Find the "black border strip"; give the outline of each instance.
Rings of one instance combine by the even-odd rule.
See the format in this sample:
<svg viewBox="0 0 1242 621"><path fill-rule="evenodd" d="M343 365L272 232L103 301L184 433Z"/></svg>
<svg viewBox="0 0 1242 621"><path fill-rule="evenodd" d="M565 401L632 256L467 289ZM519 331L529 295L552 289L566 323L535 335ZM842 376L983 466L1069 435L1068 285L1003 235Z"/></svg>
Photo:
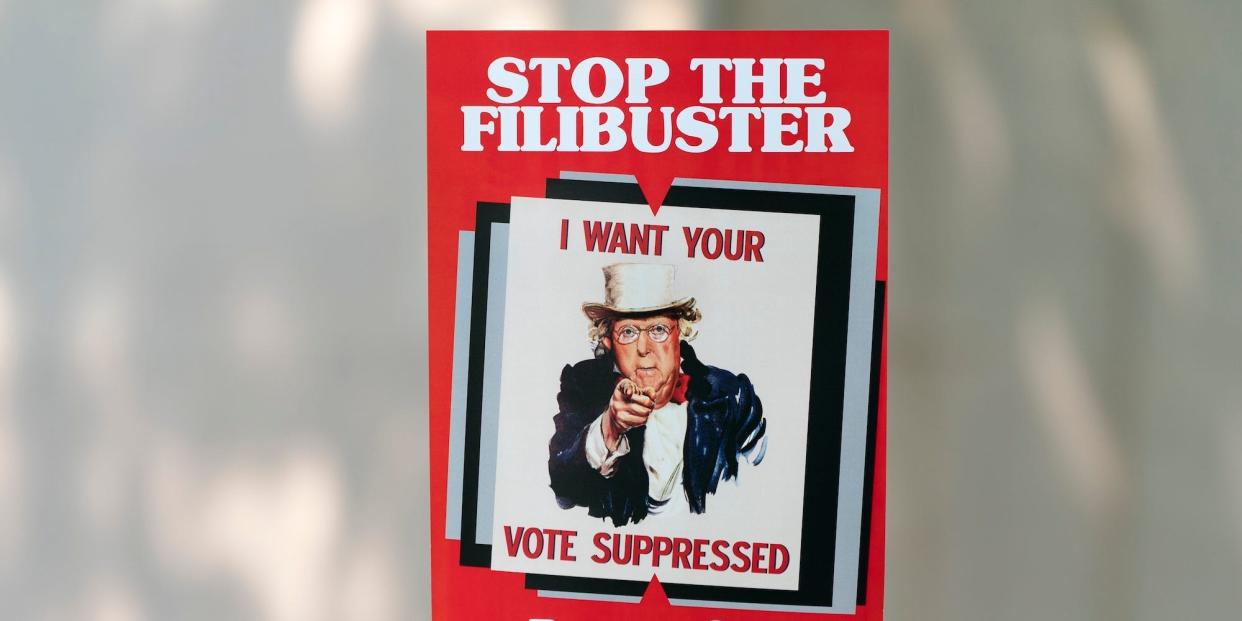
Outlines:
<svg viewBox="0 0 1242 621"><path fill-rule="evenodd" d="M876 459L880 380L884 331L886 292L886 281L876 281L875 297L868 408L868 421L864 487L859 548L859 575L857 585L857 605L866 604L867 583L871 537L871 527L873 512L874 482Z"/></svg>

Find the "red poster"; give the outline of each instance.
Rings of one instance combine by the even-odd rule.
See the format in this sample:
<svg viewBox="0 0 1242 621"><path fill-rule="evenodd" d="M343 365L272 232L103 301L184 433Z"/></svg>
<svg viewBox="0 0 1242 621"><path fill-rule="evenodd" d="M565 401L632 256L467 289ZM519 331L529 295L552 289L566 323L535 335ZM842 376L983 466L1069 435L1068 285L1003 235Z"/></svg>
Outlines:
<svg viewBox="0 0 1242 621"><path fill-rule="evenodd" d="M428 215L431 395L432 611L437 620L883 618L887 236L888 34L882 31L756 32L433 32L428 34Z"/></svg>

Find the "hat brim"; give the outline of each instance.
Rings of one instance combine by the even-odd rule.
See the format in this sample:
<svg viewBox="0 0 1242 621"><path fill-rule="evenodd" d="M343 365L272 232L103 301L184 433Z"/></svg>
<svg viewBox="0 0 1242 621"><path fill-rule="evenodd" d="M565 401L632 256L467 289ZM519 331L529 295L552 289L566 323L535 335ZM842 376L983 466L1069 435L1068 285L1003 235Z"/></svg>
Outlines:
<svg viewBox="0 0 1242 621"><path fill-rule="evenodd" d="M593 321L608 316L642 315L659 313L664 311L679 310L691 307L696 302L692 296L663 305L639 308L621 308L598 303L583 303L582 308L585 315Z"/></svg>

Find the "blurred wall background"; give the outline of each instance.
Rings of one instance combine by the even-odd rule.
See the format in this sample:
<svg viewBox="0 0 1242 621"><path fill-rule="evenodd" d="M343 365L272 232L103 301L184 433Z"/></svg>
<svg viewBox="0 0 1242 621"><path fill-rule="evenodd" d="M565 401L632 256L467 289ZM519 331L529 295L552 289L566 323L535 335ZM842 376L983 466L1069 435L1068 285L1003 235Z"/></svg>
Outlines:
<svg viewBox="0 0 1242 621"><path fill-rule="evenodd" d="M992 2L981 0L838 2L484 0L119 0L95 2L0 0L0 619L123 621L170 619L420 619L428 617L424 206L423 29L450 27L667 28L892 28L892 105L888 611L893 620L1230 619L1242 609L1242 304L1239 203L1242 3L1225 0Z"/></svg>

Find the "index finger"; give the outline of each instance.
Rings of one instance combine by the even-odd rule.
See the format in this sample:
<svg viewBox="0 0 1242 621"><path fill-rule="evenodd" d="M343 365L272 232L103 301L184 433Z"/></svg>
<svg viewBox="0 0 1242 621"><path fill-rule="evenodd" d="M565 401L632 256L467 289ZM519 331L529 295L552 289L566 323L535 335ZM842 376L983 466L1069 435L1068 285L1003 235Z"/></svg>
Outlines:
<svg viewBox="0 0 1242 621"><path fill-rule="evenodd" d="M655 403L653 398L641 393L635 393L629 398L630 402L647 408L653 408Z"/></svg>

